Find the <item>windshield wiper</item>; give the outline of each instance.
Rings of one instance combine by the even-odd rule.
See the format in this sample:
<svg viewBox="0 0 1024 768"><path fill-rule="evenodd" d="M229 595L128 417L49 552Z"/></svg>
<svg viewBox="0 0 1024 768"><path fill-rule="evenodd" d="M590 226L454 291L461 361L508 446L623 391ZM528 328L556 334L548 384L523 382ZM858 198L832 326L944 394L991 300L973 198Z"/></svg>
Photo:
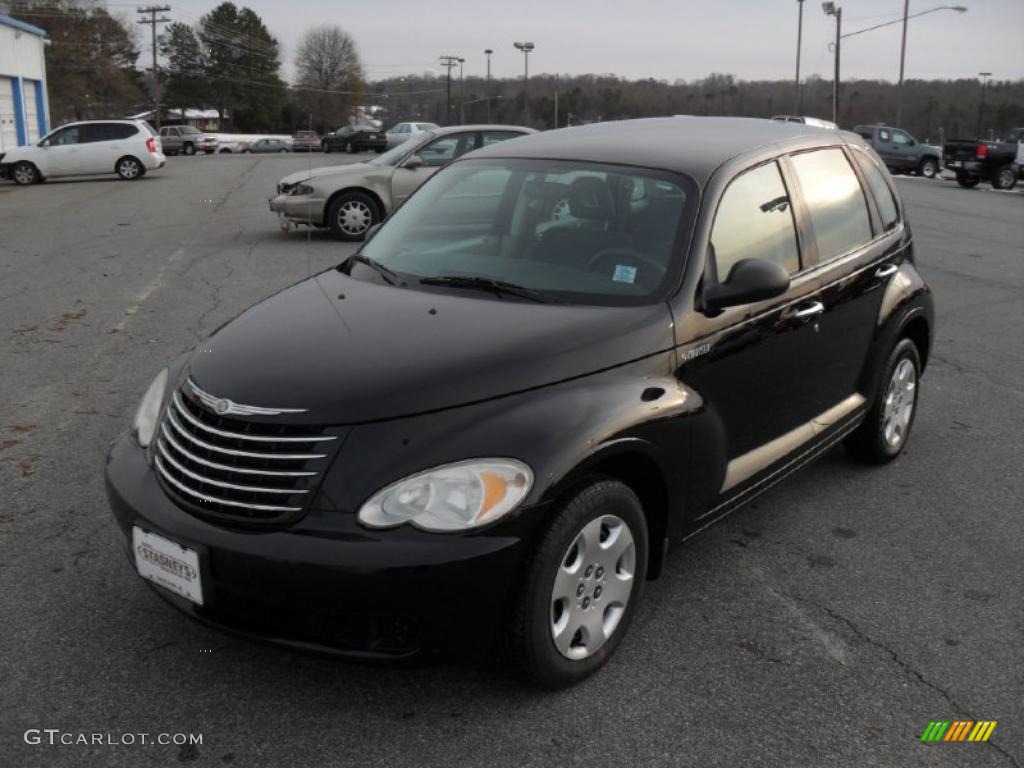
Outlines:
<svg viewBox="0 0 1024 768"><path fill-rule="evenodd" d="M367 265L379 273L389 285L395 285L402 281L399 275L389 268L377 261L361 254L355 254L348 259L346 263L351 262L356 262Z"/></svg>
<svg viewBox="0 0 1024 768"><path fill-rule="evenodd" d="M478 290L490 292L500 297L505 295L528 299L540 303L558 303L556 299L546 293L505 281L476 276L435 276L420 279L420 283L426 285L445 286Z"/></svg>

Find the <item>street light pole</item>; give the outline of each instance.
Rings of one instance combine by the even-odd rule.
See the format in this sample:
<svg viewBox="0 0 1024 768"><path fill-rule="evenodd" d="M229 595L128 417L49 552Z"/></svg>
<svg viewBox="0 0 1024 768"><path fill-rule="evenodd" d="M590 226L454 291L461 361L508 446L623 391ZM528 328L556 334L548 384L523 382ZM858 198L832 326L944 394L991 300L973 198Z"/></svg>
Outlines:
<svg viewBox="0 0 1024 768"><path fill-rule="evenodd" d="M524 93L523 124L527 125L529 121L528 82L528 59L529 53L533 51L535 47L533 42L515 42L513 46L524 53Z"/></svg>
<svg viewBox="0 0 1024 768"><path fill-rule="evenodd" d="M992 72L979 72L979 77L982 77L981 91L978 110L977 126L976 135L979 140L982 139L982 134L983 115L985 92L988 80L991 76Z"/></svg>
<svg viewBox="0 0 1024 768"><path fill-rule="evenodd" d="M798 115L802 114L802 95L800 83L800 68L802 37L802 28L803 6L804 0L797 0L798 4L798 30L796 60L795 89L795 96L794 100L795 106L794 114Z"/></svg>
<svg viewBox="0 0 1024 768"><path fill-rule="evenodd" d="M836 36L834 46L834 72L832 106L832 121L838 125L838 97L840 77L841 29L842 8L838 6L830 0L823 3L823 9L827 15L834 15L836 18Z"/></svg>
<svg viewBox="0 0 1024 768"><path fill-rule="evenodd" d="M487 122L490 123L492 119L491 114L491 57L493 53L493 49L485 49L484 52L487 58L486 92L487 96Z"/></svg>

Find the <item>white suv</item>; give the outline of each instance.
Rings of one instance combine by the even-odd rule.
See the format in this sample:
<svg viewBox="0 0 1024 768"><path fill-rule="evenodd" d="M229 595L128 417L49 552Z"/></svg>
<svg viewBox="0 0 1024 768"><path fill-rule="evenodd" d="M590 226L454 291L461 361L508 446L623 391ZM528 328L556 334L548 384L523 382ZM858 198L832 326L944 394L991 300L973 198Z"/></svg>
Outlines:
<svg viewBox="0 0 1024 768"><path fill-rule="evenodd" d="M57 128L34 145L15 148L0 156L0 175L9 175L17 184L26 185L56 177L115 173L125 180L139 179L147 171L162 168L166 161L159 140L145 122L137 120L77 121Z"/></svg>

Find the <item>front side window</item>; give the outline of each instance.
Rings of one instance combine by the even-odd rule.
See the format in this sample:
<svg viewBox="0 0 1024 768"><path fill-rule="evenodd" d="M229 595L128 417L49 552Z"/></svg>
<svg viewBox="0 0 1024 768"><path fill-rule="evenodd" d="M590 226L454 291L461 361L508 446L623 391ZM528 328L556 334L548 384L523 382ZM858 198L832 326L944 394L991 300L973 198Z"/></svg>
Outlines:
<svg viewBox="0 0 1024 768"><path fill-rule="evenodd" d="M773 161L743 173L730 184L723 195L716 214L711 237L718 280L725 281L735 263L743 259L763 259L779 264L790 274L800 271L800 257L791 202L777 164Z"/></svg>
<svg viewBox="0 0 1024 768"><path fill-rule="evenodd" d="M872 239L872 231L864 192L849 162L841 149L830 148L797 154L791 158L810 217L817 243L819 260L826 261L855 249Z"/></svg>
<svg viewBox="0 0 1024 768"><path fill-rule="evenodd" d="M899 212L892 189L878 165L870 158L866 152L854 151L854 155L859 165L878 208L883 227L887 231L895 227L899 221Z"/></svg>
<svg viewBox="0 0 1024 768"><path fill-rule="evenodd" d="M650 303L666 290L680 258L676 244L688 230L696 195L693 182L682 176L633 168L564 161L495 159L460 162L434 176L394 213L382 230L363 248L362 254L399 274L412 288L419 284L429 290L466 291L453 283L472 279L510 283L536 293L540 300L586 304L617 305ZM373 269L353 263L353 275L373 279Z"/></svg>
<svg viewBox="0 0 1024 768"><path fill-rule="evenodd" d="M909 135L902 131L895 130L892 132L894 144L903 145L910 145L911 141Z"/></svg>
<svg viewBox="0 0 1024 768"><path fill-rule="evenodd" d="M59 131L49 138L49 142L51 146L62 146L76 144L80 143L80 135L81 131L79 126L72 126Z"/></svg>
<svg viewBox="0 0 1024 768"><path fill-rule="evenodd" d="M422 158L424 167L439 167L447 164L476 147L478 134L473 132L444 136L433 141L421 148L417 153Z"/></svg>

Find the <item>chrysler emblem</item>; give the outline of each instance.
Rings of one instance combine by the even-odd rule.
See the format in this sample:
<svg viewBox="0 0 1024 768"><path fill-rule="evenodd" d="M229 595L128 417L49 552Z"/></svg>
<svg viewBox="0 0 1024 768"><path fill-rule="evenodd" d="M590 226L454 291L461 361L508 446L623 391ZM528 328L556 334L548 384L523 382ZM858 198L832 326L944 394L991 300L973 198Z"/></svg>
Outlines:
<svg viewBox="0 0 1024 768"><path fill-rule="evenodd" d="M221 398L216 401L213 406L214 411L218 414L222 415L231 410L232 404L230 400Z"/></svg>

